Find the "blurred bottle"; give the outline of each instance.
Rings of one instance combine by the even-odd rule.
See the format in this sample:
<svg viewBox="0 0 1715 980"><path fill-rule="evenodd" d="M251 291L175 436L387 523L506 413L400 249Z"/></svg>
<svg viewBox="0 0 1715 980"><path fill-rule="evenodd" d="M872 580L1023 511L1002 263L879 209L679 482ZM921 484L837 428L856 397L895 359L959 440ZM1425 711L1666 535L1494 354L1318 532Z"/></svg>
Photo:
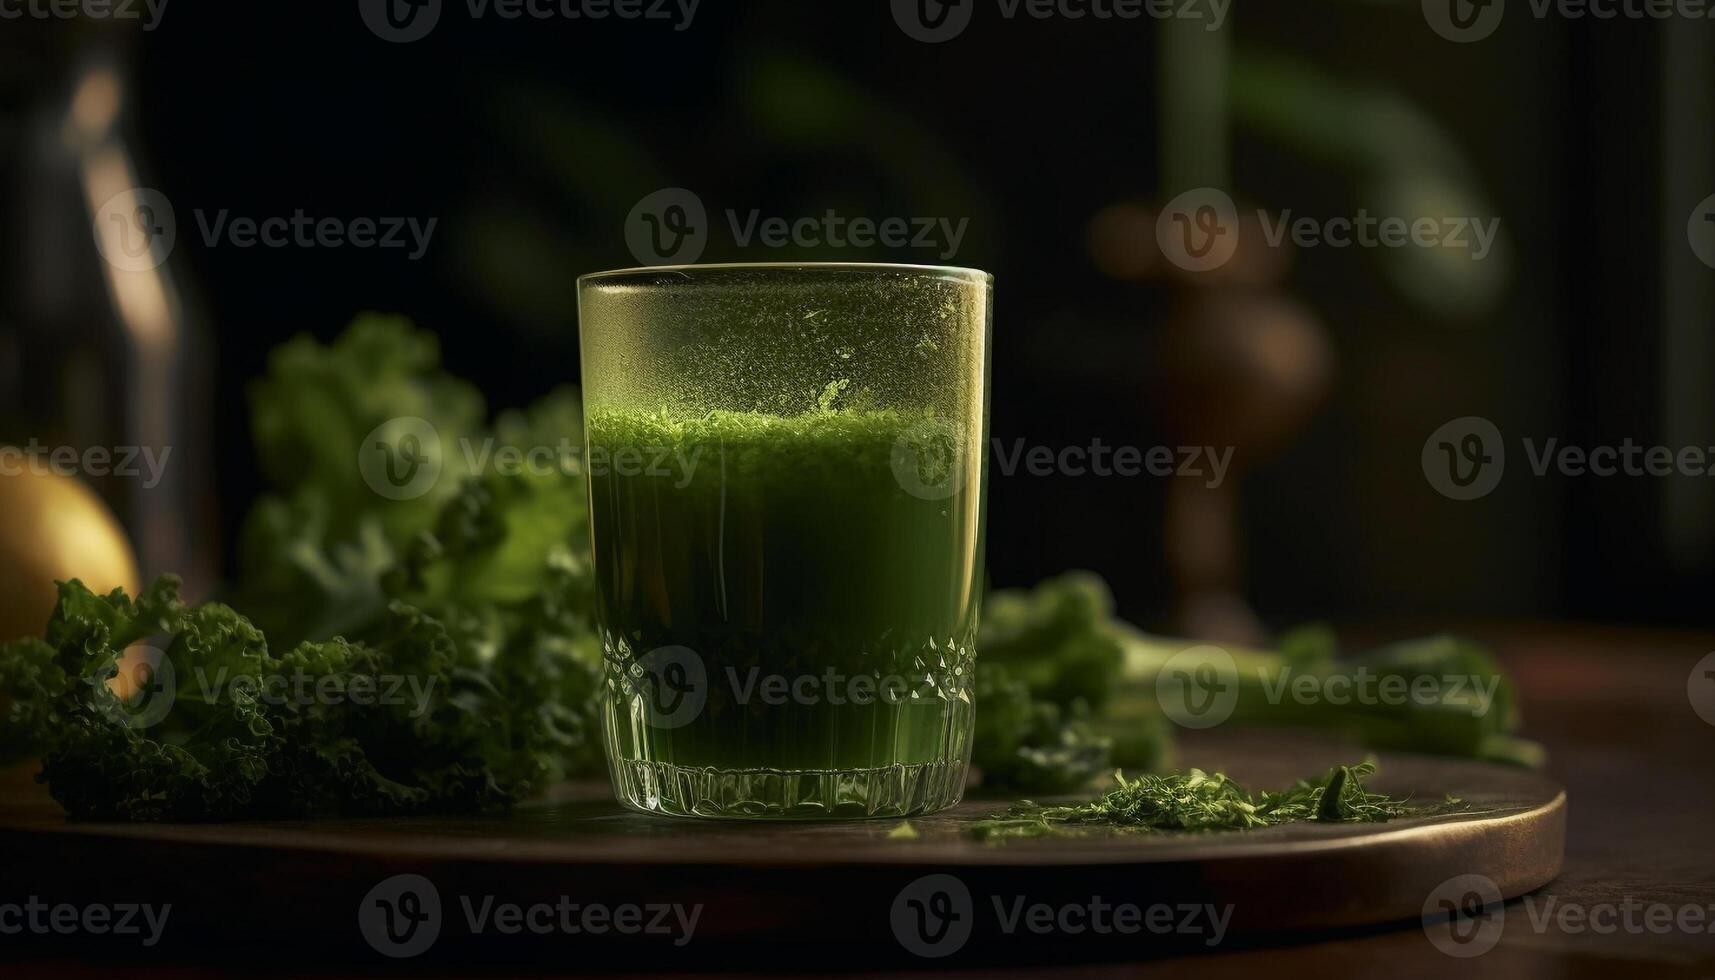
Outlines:
<svg viewBox="0 0 1715 980"><path fill-rule="evenodd" d="M184 575L190 594L205 594L211 585L216 556L208 445L207 343L191 322L171 255L175 229L170 205L139 174L134 78L128 57L139 34L93 22L25 18L11 21L0 41L0 193L0 304L0 444L31 451L23 460L14 452L0 463L71 474L98 492L125 528L144 578L170 570ZM63 550L62 542L40 541L41 551Z"/></svg>

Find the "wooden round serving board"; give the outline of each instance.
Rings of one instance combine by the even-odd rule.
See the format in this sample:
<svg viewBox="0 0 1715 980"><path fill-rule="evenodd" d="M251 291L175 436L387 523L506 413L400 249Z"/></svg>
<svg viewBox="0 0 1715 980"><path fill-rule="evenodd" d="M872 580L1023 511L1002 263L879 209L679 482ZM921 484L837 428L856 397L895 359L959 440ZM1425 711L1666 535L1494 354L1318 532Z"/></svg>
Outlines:
<svg viewBox="0 0 1715 980"><path fill-rule="evenodd" d="M377 957L359 931L359 911L378 884L396 875L419 875L433 883L445 919L436 952L519 964L575 949L599 962L688 964L713 949L735 958L801 945L849 950L854 963L925 954L901 929L948 913L969 919L973 931L950 952L975 961L1003 962L1053 949L1128 956L1274 941L1313 931L1419 919L1434 889L1458 875L1483 875L1508 899L1548 883L1561 869L1566 803L1560 786L1534 772L1468 762L1384 755L1370 789L1433 803L1452 793L1467 804L1461 812L1375 824L1300 824L1239 833L1165 834L1118 833L986 843L970 838L969 824L1005 808L1002 800L971 800L948 812L910 820L915 838L899 838L900 820L786 824L691 821L620 810L603 785L567 786L546 800L494 816L180 825L70 824L23 772L9 773L0 788L0 903L38 894L44 901L173 903L163 942L275 945ZM506 935L470 928L465 903L477 908L487 896L502 904L701 905L691 942L676 945L664 936ZM1189 762L1221 766L1247 785L1273 789L1335 761L1260 740ZM1060 911L1105 907L1169 908L1189 928L1101 930L1084 913ZM1058 924L1044 933L1013 913L1039 907ZM950 900L928 893L964 890Z"/></svg>

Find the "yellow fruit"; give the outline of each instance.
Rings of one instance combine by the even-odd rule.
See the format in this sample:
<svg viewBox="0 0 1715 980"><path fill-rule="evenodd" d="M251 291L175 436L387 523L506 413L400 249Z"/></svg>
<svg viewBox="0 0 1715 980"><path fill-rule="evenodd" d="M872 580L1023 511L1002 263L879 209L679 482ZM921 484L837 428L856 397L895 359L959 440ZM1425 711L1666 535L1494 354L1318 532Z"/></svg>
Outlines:
<svg viewBox="0 0 1715 980"><path fill-rule="evenodd" d="M44 472L38 473L27 464L11 467L18 475L0 475L0 642L41 634L57 600L56 580L77 578L99 595L121 586L134 597L139 587L137 563L122 527L99 497L75 478Z"/></svg>

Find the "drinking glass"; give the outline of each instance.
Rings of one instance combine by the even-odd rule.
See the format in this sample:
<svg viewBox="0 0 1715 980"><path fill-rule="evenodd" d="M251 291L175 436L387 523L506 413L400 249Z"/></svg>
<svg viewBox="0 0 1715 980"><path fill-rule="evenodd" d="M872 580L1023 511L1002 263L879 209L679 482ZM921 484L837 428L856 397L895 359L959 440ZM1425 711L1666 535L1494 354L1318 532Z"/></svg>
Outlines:
<svg viewBox="0 0 1715 980"><path fill-rule="evenodd" d="M691 265L599 273L579 278L579 302L591 522L604 665L603 736L615 793L632 808L673 815L736 818L820 818L898 816L935 811L960 799L969 758L973 717L972 674L984 552L987 403L992 277L971 269L869 264Z"/></svg>

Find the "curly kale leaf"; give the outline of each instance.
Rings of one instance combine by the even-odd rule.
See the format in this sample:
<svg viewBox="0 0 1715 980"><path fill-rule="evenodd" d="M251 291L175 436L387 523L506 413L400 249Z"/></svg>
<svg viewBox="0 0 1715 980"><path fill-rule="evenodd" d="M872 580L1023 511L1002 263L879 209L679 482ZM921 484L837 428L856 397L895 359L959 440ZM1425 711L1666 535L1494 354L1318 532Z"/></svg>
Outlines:
<svg viewBox="0 0 1715 980"><path fill-rule="evenodd" d="M234 595L281 648L301 640L323 640L378 620L384 607L378 581L413 535L432 526L443 505L456 494L470 466L465 448L478 440L485 410L479 391L441 369L438 342L432 333L415 330L405 317L364 314L330 345L300 336L272 352L267 375L251 385L252 429L258 461L275 492L260 498L245 521L239 540L240 579ZM363 443L378 431L391 447L390 426L412 426L412 443L439 475L421 494L398 500L382 495L366 480L359 456L377 449ZM427 423L426 437L414 431Z"/></svg>
<svg viewBox="0 0 1715 980"><path fill-rule="evenodd" d="M164 578L133 602L119 590L108 596L97 596L77 581L59 584L60 599L48 629L50 639L28 638L0 646L0 697L5 704L0 716L0 756L9 760L46 754L55 735L66 727L65 714L74 696L86 695L91 685L112 683L127 648L156 633L171 632L184 612L177 598L178 579ZM130 678L118 682L122 687Z"/></svg>
<svg viewBox="0 0 1715 980"><path fill-rule="evenodd" d="M38 637L0 644L0 765L43 754L52 733L64 726L58 712L59 702L74 681L58 663L56 650Z"/></svg>
<svg viewBox="0 0 1715 980"><path fill-rule="evenodd" d="M261 633L230 608L215 603L188 610L178 600L178 580L165 576L132 603L120 590L106 597L94 595L77 580L60 584L61 599L48 625L45 643L70 683L37 707L54 715L53 729L44 735L45 754L40 778L72 817L82 819L161 820L219 819L246 812L268 775L278 737L257 696L255 681L273 670ZM129 676L113 685L123 662Z"/></svg>
<svg viewBox="0 0 1715 980"><path fill-rule="evenodd" d="M419 534L385 584L390 595L442 621L458 646L486 667L507 708L508 759L517 764L511 779L538 788L567 775L596 773L601 767L597 700L602 662L594 625L594 575L587 548L587 500L578 452L582 439L582 414L576 391L561 388L524 412L503 414L496 424L496 446L543 450L522 472L496 471L468 481L442 511L433 529Z"/></svg>
<svg viewBox="0 0 1715 980"><path fill-rule="evenodd" d="M501 647L493 662L493 679L507 706L507 721L516 767L514 777L519 783L540 789L569 776L589 775L603 770L599 705L602 665L600 642L591 624L589 570L566 555L563 562L551 563L549 576L534 598L499 612Z"/></svg>
<svg viewBox="0 0 1715 980"><path fill-rule="evenodd" d="M431 527L413 537L397 570L387 581L391 592L430 609L452 601L471 608L491 603L518 604L539 593L548 578L570 568L593 601L594 587L588 556L588 505L581 460L582 416L577 391L564 387L544 397L525 412L504 412L496 422L494 435L479 443L476 455L485 462L485 473L465 481L442 507Z"/></svg>
<svg viewBox="0 0 1715 980"><path fill-rule="evenodd" d="M282 494L312 493L323 497L335 515L334 537L345 538L362 514L379 514L391 541L401 541L429 522L439 505L455 491L466 467L459 443L480 430L486 409L479 390L441 369L438 339L430 332L415 330L405 317L371 313L360 316L331 344L325 346L303 335L277 348L270 356L267 375L251 385L252 428L258 460L271 484ZM401 419L422 419L432 426L439 445L421 445L421 451L438 458L442 475L428 493L406 500L386 500L369 487L357 463L363 440L381 425Z"/></svg>
<svg viewBox="0 0 1715 980"><path fill-rule="evenodd" d="M285 740L283 806L314 813L379 814L426 810L476 809L509 802L518 794L494 774L493 767L507 763L493 743L503 706L487 675L464 657L440 623L412 608L395 604L377 638L360 644L341 639L318 644L303 644L281 658L282 675L293 689L279 706Z"/></svg>
<svg viewBox="0 0 1715 980"><path fill-rule="evenodd" d="M230 597L234 603L252 612L254 620L279 648L304 640L322 640L359 631L378 621L388 603L381 585L382 576L396 565L399 552L387 539L379 519L373 515L358 518L348 539L334 538L329 505L321 495L307 494L291 500L275 497L261 499L253 508L242 529L239 545L241 582Z"/></svg>
<svg viewBox="0 0 1715 980"><path fill-rule="evenodd" d="M333 699L292 697L280 706L285 744L285 804L300 810L365 813L479 809L508 804L548 786L572 768L586 769L600 758L591 706L598 676L590 664L590 650L572 648L594 642L570 628L564 580L555 580L537 597L512 609L492 609L494 621L460 625L458 635L436 618L407 604L394 602L381 629L361 643L343 639L300 646L280 660L287 679L303 676L344 695ZM479 639L500 644L489 656Z"/></svg>
<svg viewBox="0 0 1715 980"><path fill-rule="evenodd" d="M9 755L44 752L42 780L74 819L203 820L258 816L472 811L512 803L564 776L600 764L592 700L597 686L593 635L582 628L583 585L563 568L549 573L543 592L516 606L491 608L499 648L486 658L478 642L458 643L441 621L400 602L362 639L304 643L276 660L269 655L263 635L229 607L215 603L187 609L178 600L176 580L162 579L134 603L121 592L99 598L76 582L66 583L45 639L11 644L0 682L8 700L4 747Z"/></svg>

